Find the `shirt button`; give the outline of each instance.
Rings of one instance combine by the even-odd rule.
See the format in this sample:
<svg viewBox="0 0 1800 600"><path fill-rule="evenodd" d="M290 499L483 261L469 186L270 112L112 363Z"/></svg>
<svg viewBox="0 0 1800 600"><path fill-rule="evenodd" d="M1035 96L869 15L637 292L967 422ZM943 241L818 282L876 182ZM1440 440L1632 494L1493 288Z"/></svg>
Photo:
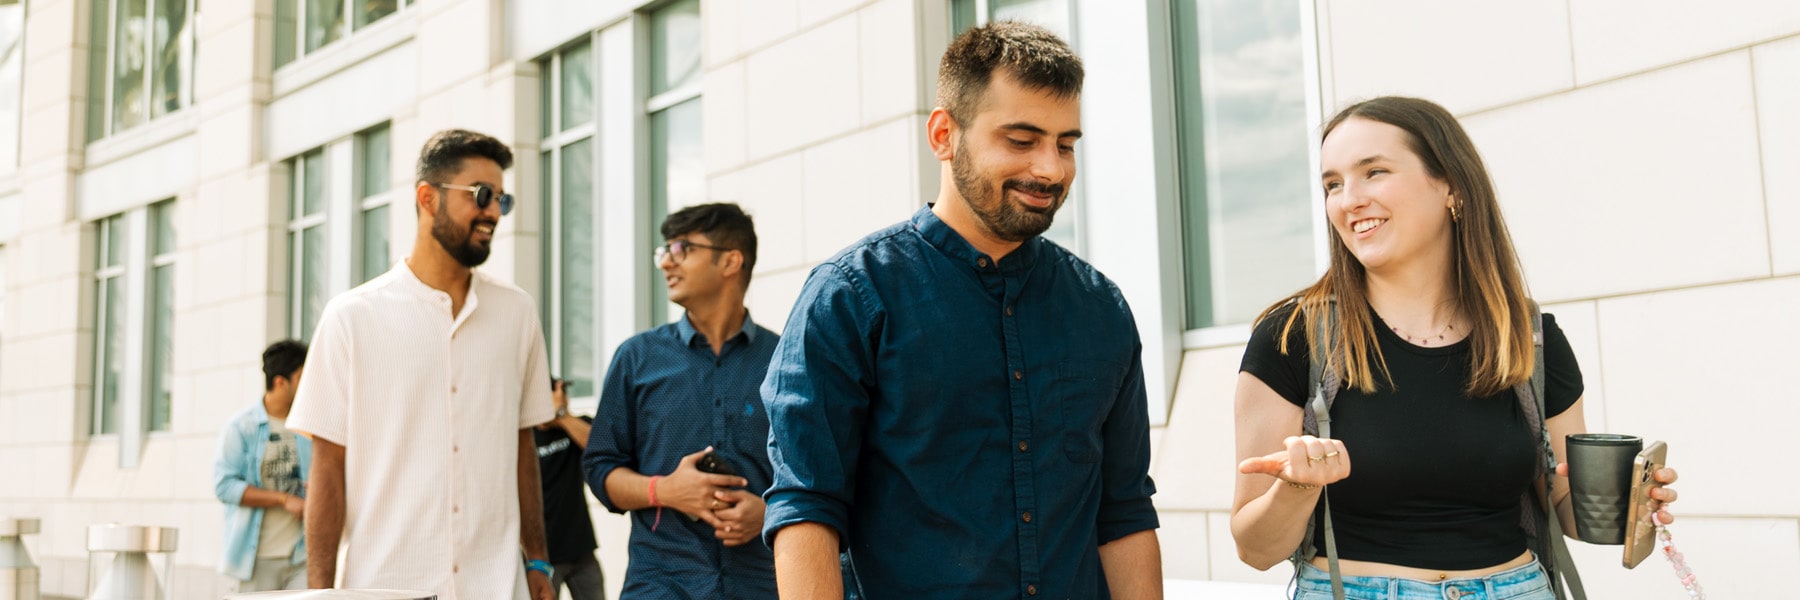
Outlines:
<svg viewBox="0 0 1800 600"><path fill-rule="evenodd" d="M458 506L453 506L453 514L461 512L460 511L460 507Z"/></svg>
<svg viewBox="0 0 1800 600"><path fill-rule="evenodd" d="M459 565L453 565L453 573L459 573L460 569Z"/></svg>
<svg viewBox="0 0 1800 600"><path fill-rule="evenodd" d="M1013 371L1013 376L1016 381L1022 379L1022 371L1018 370Z"/></svg>
<svg viewBox="0 0 1800 600"><path fill-rule="evenodd" d="M1030 523L1032 520L1032 515L1029 511L1025 511L1022 516L1022 520L1026 523Z"/></svg>
<svg viewBox="0 0 1800 600"><path fill-rule="evenodd" d="M459 452L460 448L459 445L453 445L453 453L458 452Z"/></svg>
<svg viewBox="0 0 1800 600"><path fill-rule="evenodd" d="M451 389L451 391L453 394L457 393L459 388L457 386L453 385Z"/></svg>
<svg viewBox="0 0 1800 600"><path fill-rule="evenodd" d="M1035 585L1028 585L1026 589L1027 594L1035 596L1037 593L1037 589Z"/></svg>
<svg viewBox="0 0 1800 600"><path fill-rule="evenodd" d="M1025 452L1029 450L1029 446L1028 441L1022 440L1018 442L1018 447L1021 452Z"/></svg>
<svg viewBox="0 0 1800 600"><path fill-rule="evenodd" d="M1008 317L1013 315L1013 307L1008 305L1005 309L1005 313Z"/></svg>
<svg viewBox="0 0 1800 600"><path fill-rule="evenodd" d="M984 258L979 258L977 262L978 266L984 268L988 266L989 262L987 258L983 257Z"/></svg>

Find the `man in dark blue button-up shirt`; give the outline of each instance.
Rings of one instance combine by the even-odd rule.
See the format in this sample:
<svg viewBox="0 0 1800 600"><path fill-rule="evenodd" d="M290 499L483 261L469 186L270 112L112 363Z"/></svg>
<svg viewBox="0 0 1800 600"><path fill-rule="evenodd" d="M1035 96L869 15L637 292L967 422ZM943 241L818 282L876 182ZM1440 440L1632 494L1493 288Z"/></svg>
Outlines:
<svg viewBox="0 0 1800 600"><path fill-rule="evenodd" d="M613 513L632 511L629 562L621 595L622 599L773 599L776 593L771 553L759 539L765 508L760 496L772 479L766 452L768 419L757 390L779 338L750 319L743 302L756 254L756 239L751 220L734 204L707 204L684 209L669 216L661 228L667 242L656 254L673 302L686 308L684 319L639 334L621 344L605 377L598 413L582 460L587 479L597 498ZM737 475L703 473L696 464L710 450Z"/></svg>
<svg viewBox="0 0 1800 600"><path fill-rule="evenodd" d="M1089 265L1039 235L1049 226L1074 177L1073 145L1079 136L1080 62L1060 39L1034 26L1000 23L971 30L950 45L940 70L939 105L929 120L928 137L944 171L937 204L866 238L814 269L802 290L762 390L771 418L770 457L775 469L764 533L773 548L783 598L841 597L840 584L867 598L1160 598L1160 558L1148 465L1148 419L1137 329L1119 289ZM838 550L848 551L839 580Z"/></svg>

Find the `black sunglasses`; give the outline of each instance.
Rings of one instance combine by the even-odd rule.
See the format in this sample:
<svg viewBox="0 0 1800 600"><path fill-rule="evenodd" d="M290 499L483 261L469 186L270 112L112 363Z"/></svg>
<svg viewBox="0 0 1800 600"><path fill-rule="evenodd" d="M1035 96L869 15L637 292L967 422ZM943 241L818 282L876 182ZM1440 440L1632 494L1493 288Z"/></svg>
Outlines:
<svg viewBox="0 0 1800 600"><path fill-rule="evenodd" d="M483 183L478 183L473 186L468 186L444 183L432 183L432 185L441 189L453 189L471 192L478 209L485 211L495 200L496 194L493 188ZM514 204L514 197L510 194L498 194L498 200L502 217L509 214Z"/></svg>

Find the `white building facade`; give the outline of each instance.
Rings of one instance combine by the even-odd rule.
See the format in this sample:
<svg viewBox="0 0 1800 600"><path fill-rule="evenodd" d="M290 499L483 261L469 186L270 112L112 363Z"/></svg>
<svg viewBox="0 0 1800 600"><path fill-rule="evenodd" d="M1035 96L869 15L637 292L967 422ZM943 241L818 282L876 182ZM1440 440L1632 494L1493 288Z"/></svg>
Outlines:
<svg viewBox="0 0 1800 600"><path fill-rule="evenodd" d="M1723 598L1773 592L1800 556L1800 483L1788 476L1787 424L1800 422L1800 393L1790 382L1800 318L1800 3L1783 1L1553 0L1458 4L1420 0L675 0L0 0L0 516L42 517L43 534L26 538L52 597L86 593L85 528L104 521L180 527L172 598L217 598L229 587L216 573L221 523L209 473L218 430L260 394L260 349L277 338L308 337L325 300L384 270L411 248L413 160L431 132L461 126L510 142L518 158L505 183L519 198L484 269L538 293L555 373L571 380L577 411L590 410L614 346L672 314L650 260L663 214L701 201L737 201L755 215L763 247L748 304L758 322L779 330L810 268L868 232L905 218L937 193L938 167L923 138L940 53L956 30L1003 18L1035 21L1067 35L1088 65L1076 186L1051 235L1114 278L1133 306L1145 343L1165 573L1174 579L1286 582L1285 566L1259 573L1238 562L1228 526L1233 468L1231 395L1250 320L1261 308L1315 278L1325 263L1325 225L1316 182L1317 129L1339 107L1357 98L1396 93L1434 99L1460 116L1488 161L1535 297L1557 316L1582 362L1590 427L1668 441L1683 478L1675 535L1708 589ZM1617 547L1575 546L1595 597L1681 598L1661 558L1628 572L1617 566ZM593 507L610 588L623 581L625 521Z"/></svg>

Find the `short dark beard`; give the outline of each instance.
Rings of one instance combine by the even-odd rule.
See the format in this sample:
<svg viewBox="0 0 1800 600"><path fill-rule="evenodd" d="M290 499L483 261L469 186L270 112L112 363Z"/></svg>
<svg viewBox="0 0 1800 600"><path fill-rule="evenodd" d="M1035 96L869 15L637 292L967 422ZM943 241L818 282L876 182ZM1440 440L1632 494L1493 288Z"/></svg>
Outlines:
<svg viewBox="0 0 1800 600"><path fill-rule="evenodd" d="M1047 184L1026 180L1007 180L997 188L989 186L975 167L964 138L959 140L952 164L952 173L955 185L967 204L990 233L1000 239L1010 242L1022 242L1041 234L1052 225L1054 216L1066 199L1066 190L1062 184ZM1008 200L1005 195L1010 188L1026 192L1051 195L1056 200L1050 207L1042 209Z"/></svg>
<svg viewBox="0 0 1800 600"><path fill-rule="evenodd" d="M491 252L491 247L479 245L472 241L473 228L479 224L495 224L494 222L478 218L474 220L466 227L459 229L449 216L447 209L447 199L441 194L431 231L433 237L447 253L465 267L473 268L485 262Z"/></svg>

